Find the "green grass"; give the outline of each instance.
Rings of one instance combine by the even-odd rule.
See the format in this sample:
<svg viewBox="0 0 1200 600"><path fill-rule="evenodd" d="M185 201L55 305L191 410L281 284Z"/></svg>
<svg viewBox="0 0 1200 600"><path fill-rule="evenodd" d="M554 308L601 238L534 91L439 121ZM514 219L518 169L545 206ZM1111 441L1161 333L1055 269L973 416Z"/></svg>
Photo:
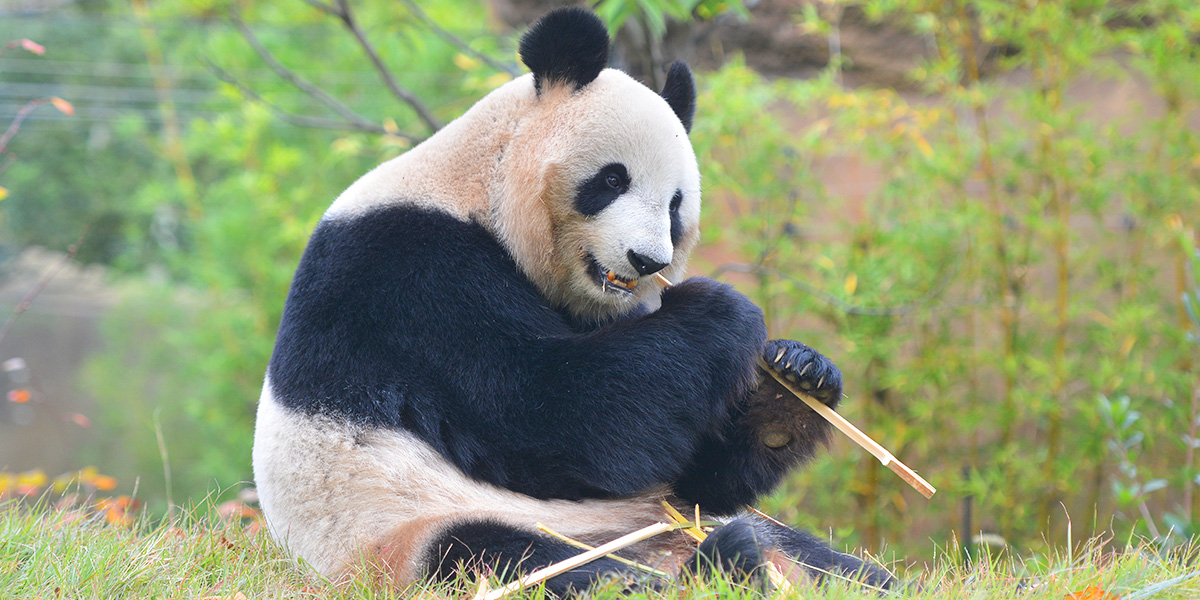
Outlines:
<svg viewBox="0 0 1200 600"><path fill-rule="evenodd" d="M368 573L340 587L296 567L262 530L210 517L191 517L168 524L115 525L104 522L102 514L78 519L61 512L30 509L13 503L0 503L0 598L247 598L392 598L419 597L469 598L474 586L465 579L450 587L397 591L376 586ZM1096 541L1073 555L998 558L966 570L949 558L936 565L915 565L899 569L901 577L920 584L886 595L893 598L1030 599L1144 600L1200 598L1200 572L1196 546L1160 554L1149 546L1129 547ZM617 589L600 589L594 597L605 599L632 598L751 598L757 595L728 581L714 581L682 591L622 596ZM820 586L797 588L792 597L835 600L879 598L877 594L848 582L834 582ZM1113 595L1086 595L1089 588L1099 588ZM532 590L523 598L541 598L540 590Z"/></svg>

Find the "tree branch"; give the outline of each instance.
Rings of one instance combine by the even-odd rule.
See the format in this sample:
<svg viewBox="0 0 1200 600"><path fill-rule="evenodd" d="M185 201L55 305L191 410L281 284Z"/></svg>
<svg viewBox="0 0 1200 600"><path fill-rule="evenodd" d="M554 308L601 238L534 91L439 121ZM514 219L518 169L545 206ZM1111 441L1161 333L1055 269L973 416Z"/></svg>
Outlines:
<svg viewBox="0 0 1200 600"><path fill-rule="evenodd" d="M0 154L3 154L7 149L8 144L20 128L21 124L29 115L35 109L51 102L50 98L39 98L30 101L20 108L6 130L0 137Z"/></svg>
<svg viewBox="0 0 1200 600"><path fill-rule="evenodd" d="M302 0L307 4L315 8L328 15L336 17L340 19L341 15L336 8L318 0Z"/></svg>
<svg viewBox="0 0 1200 600"><path fill-rule="evenodd" d="M0 341L2 341L9 332L17 319L21 314L29 309L35 299L43 292L50 282L76 255L86 236L88 227L86 225L83 231L74 243L68 247L68 253L59 260L37 283L32 289L20 302L0 327Z"/></svg>
<svg viewBox="0 0 1200 600"><path fill-rule="evenodd" d="M272 71L298 89L325 105L358 130L373 131L379 128L376 124L356 112L348 106L325 91L280 63L276 58L262 43L234 10L231 14L231 21L247 42ZM401 136L416 142L417 138L406 135Z"/></svg>
<svg viewBox="0 0 1200 600"><path fill-rule="evenodd" d="M512 76L517 76L519 72L515 65L500 63L485 54L474 49L465 41L442 27L435 21L413 0L402 0L416 18L440 37L467 54L481 61L497 71L507 73Z"/></svg>
<svg viewBox="0 0 1200 600"><path fill-rule="evenodd" d="M389 132L384 127L368 122L363 123L304 115L292 113L268 101L259 94L242 82L207 59L202 59L206 67L212 74L222 81L237 88L243 97L263 105L269 109L276 117L288 123L299 126L313 128L347 131L356 131L382 135L393 135L414 143L421 141L420 139L401 132Z"/></svg>
<svg viewBox="0 0 1200 600"><path fill-rule="evenodd" d="M371 61L380 77L393 95L414 110L418 116L433 133L441 129L441 124L426 106L409 90L397 82L359 26L346 0L336 0L336 7L332 13L340 19L346 27L355 37ZM316 0L304 0L311 5L317 5L317 9L328 11Z"/></svg>

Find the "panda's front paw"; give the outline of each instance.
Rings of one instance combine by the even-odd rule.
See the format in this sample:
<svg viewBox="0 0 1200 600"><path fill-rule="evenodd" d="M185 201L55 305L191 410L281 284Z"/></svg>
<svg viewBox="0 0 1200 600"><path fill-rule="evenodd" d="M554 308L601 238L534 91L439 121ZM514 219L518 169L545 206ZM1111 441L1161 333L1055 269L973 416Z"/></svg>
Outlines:
<svg viewBox="0 0 1200 600"><path fill-rule="evenodd" d="M800 389L832 408L837 406L842 396L842 376L839 369L826 357L804 344L790 340L768 340L761 356L770 369Z"/></svg>

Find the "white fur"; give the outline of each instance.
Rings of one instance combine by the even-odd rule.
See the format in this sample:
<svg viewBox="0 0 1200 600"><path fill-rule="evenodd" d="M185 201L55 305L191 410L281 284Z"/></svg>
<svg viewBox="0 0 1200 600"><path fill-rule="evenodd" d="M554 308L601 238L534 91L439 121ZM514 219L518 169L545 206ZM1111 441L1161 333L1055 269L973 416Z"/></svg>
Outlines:
<svg viewBox="0 0 1200 600"><path fill-rule="evenodd" d="M466 221L469 211L488 208L498 174L496 157L504 153L522 116L530 112L529 108L536 100L531 75L525 75L497 88L429 139L397 157L382 163L355 182L340 195L325 213L327 219L349 218L379 207L394 204L414 204L447 213Z"/></svg>
<svg viewBox="0 0 1200 600"><path fill-rule="evenodd" d="M532 530L538 521L566 535L586 538L598 532L630 531L662 519L661 492L625 500L543 501L468 478L429 446L408 432L364 428L342 421L302 414L283 407L273 397L268 379L260 397L253 454L254 475L267 524L274 538L325 576L336 576L362 561L363 553L398 525L417 519L493 517Z"/></svg>

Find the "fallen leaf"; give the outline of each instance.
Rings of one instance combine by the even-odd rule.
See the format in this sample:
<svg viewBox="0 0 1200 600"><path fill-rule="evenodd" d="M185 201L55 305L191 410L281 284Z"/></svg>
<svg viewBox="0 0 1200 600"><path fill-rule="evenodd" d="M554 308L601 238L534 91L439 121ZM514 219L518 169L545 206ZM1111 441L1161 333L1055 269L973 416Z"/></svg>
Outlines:
<svg viewBox="0 0 1200 600"><path fill-rule="evenodd" d="M1065 595L1065 600L1120 600L1119 597L1106 591L1105 589L1095 586L1089 586L1083 590Z"/></svg>

